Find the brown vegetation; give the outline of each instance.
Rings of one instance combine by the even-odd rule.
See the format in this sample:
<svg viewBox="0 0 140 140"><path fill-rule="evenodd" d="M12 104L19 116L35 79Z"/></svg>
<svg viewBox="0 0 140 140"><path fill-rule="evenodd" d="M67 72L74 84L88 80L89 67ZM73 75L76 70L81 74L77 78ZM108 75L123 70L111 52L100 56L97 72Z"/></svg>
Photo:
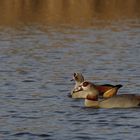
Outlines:
<svg viewBox="0 0 140 140"><path fill-rule="evenodd" d="M0 3L0 25L6 25L10 24L16 25L22 23L33 23L31 22L45 24L47 25L50 24L52 25L63 24L71 23L69 24L90 24L96 20L96 19L101 20L116 20L133 18L136 19L140 17L140 7L139 9L140 1L138 0L1 0Z"/></svg>

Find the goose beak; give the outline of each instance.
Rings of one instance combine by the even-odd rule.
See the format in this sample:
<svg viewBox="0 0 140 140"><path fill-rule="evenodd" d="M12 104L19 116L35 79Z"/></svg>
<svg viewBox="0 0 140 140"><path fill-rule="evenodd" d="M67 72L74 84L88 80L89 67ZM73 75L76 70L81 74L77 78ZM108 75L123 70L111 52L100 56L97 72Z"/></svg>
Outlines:
<svg viewBox="0 0 140 140"><path fill-rule="evenodd" d="M69 92L68 95L68 97L72 98L72 96Z"/></svg>
<svg viewBox="0 0 140 140"><path fill-rule="evenodd" d="M75 78L74 75L70 81L75 81Z"/></svg>
<svg viewBox="0 0 140 140"><path fill-rule="evenodd" d="M84 89L80 86L78 87L72 91L74 92L72 93L78 92L83 90Z"/></svg>
<svg viewBox="0 0 140 140"><path fill-rule="evenodd" d="M69 80L72 81L74 81L74 79Z"/></svg>

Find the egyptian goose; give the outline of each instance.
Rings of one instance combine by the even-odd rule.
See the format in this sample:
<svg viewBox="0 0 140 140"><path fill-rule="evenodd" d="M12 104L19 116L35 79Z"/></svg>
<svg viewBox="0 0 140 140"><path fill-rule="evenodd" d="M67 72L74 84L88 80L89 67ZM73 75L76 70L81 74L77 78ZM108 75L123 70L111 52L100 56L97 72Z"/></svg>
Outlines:
<svg viewBox="0 0 140 140"><path fill-rule="evenodd" d="M81 83L77 88L77 92L80 91L85 92L86 94L85 101L85 105L86 107L103 108L125 108L136 107L140 107L140 95L130 94L126 94L118 95L105 99L99 99L99 92L96 88L96 87L93 83L85 81L86 82Z"/></svg>
<svg viewBox="0 0 140 140"><path fill-rule="evenodd" d="M99 92L99 96L104 98L108 98L113 96L117 94L118 90L118 89L122 87L122 85L117 85L106 84L102 85L95 85L95 87ZM83 81L84 83L84 76L80 73L74 73L73 75L73 79L71 79L75 81L75 85L71 92L71 93L70 97L75 98L84 98L86 97L85 92L80 92L82 91L78 92L74 92L77 90L75 90Z"/></svg>

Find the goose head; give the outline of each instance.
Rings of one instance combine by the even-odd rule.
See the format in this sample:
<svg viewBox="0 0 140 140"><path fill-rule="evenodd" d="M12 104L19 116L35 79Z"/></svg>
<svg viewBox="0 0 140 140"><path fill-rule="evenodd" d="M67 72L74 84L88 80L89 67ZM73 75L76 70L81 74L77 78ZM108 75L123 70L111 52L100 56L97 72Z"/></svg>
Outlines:
<svg viewBox="0 0 140 140"><path fill-rule="evenodd" d="M79 98L77 97L81 98L85 98L83 99L90 98L88 99L92 98L96 98L95 97L97 98L99 93L98 92L96 89L94 84L90 82L86 81L82 82L77 88L75 88L72 94L73 99L74 98Z"/></svg>
<svg viewBox="0 0 140 140"><path fill-rule="evenodd" d="M75 73L74 72L73 77L71 81L75 81L75 83L74 87L71 91L71 94L68 96L73 98L72 95L73 93L78 87L83 81L84 83L84 78L82 74L80 73ZM80 97L81 96L77 97L80 98ZM75 98L76 98L76 97L75 96Z"/></svg>
<svg viewBox="0 0 140 140"><path fill-rule="evenodd" d="M73 77L71 81L75 81L75 82L77 85L82 83L83 81L84 83L84 76L80 73L75 73L74 72Z"/></svg>

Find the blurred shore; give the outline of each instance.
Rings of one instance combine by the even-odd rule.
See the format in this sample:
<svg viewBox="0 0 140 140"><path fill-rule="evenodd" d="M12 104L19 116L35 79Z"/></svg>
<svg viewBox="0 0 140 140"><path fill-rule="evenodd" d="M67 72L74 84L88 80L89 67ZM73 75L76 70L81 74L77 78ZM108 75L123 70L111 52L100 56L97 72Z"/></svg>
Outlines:
<svg viewBox="0 0 140 140"><path fill-rule="evenodd" d="M111 21L122 20L136 19L136 20L140 18L140 7L139 9L140 1L138 0L1 0L0 3L0 25L7 26L7 25L11 25L15 26L21 23L26 23L24 24L33 23L49 25L66 24L68 23L72 25L80 25L84 24L88 25L93 24L97 20L103 20Z"/></svg>

